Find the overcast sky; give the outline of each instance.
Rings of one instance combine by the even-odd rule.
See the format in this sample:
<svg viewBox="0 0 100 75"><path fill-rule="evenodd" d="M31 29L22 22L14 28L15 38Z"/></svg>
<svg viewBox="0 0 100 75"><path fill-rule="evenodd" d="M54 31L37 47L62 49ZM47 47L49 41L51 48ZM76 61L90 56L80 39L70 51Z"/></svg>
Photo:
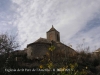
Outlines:
<svg viewBox="0 0 100 75"><path fill-rule="evenodd" d="M8 32L10 34L17 34L18 40L20 43L21 44L22 44L20 49L24 49L27 45L28 44L33 42L39 38L41 37L46 38L46 33L52 26L52 25L60 32L61 42L62 42L67 45L71 44L72 46L72 48L77 49L77 45L82 43L84 38L85 46L90 46L90 51L94 51L96 49L100 47L100 0L0 0L0 33Z"/></svg>

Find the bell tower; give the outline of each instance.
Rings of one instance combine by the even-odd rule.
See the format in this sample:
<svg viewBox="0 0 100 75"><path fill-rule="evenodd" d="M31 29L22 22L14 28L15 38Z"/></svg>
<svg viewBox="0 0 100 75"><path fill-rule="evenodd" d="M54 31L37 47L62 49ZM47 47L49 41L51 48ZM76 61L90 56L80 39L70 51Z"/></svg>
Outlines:
<svg viewBox="0 0 100 75"><path fill-rule="evenodd" d="M48 31L47 32L47 39L51 41L52 41L52 40L56 42L60 42L60 34L53 26L52 24L52 28Z"/></svg>

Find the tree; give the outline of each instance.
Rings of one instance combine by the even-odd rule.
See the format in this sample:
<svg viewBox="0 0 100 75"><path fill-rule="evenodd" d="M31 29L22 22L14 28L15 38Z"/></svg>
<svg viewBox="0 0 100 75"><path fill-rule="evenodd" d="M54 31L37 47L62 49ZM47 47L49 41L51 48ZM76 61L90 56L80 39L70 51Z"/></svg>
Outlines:
<svg viewBox="0 0 100 75"><path fill-rule="evenodd" d="M8 54L14 50L15 49L19 47L19 46L15 39L16 37L6 34L1 34L0 37L0 55L3 54L7 53Z"/></svg>

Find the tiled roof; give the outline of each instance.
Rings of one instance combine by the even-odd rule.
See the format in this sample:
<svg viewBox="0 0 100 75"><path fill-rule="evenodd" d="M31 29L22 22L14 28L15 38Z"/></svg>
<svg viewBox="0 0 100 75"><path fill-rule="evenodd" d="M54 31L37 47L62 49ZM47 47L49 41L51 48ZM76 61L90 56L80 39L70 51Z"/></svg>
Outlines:
<svg viewBox="0 0 100 75"><path fill-rule="evenodd" d="M51 43L51 41L44 38L42 38L40 37L39 39L34 42L35 43Z"/></svg>
<svg viewBox="0 0 100 75"><path fill-rule="evenodd" d="M44 38L42 38L40 37L39 39L34 42L27 45L27 47L34 44L42 43L51 44L51 41Z"/></svg>

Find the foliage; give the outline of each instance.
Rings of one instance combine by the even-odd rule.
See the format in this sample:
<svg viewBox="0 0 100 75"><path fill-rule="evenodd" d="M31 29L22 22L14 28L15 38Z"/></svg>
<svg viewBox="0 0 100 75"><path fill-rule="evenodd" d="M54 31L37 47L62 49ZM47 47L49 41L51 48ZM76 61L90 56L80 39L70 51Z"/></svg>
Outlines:
<svg viewBox="0 0 100 75"><path fill-rule="evenodd" d="M16 37L9 35L6 33L5 34L1 34L0 37L0 72L4 71L4 68L9 67L13 67L17 66L16 63L11 59L13 59L10 55L11 52L15 50L15 49L19 47L18 43L16 41Z"/></svg>
<svg viewBox="0 0 100 75"><path fill-rule="evenodd" d="M88 67L86 65L85 70L83 66L83 68L79 68L79 66L80 66L76 60L72 62L70 61L74 59L70 59L72 58L69 56L70 60L69 60L65 62L64 63L62 58L60 61L62 62L60 62L56 60L56 62L53 61L53 60L49 58L49 60L46 65L42 64L39 66L39 67L43 69L47 68L51 70L48 74L54 75L52 74L63 75L87 75L87 71ZM55 46L52 45L49 49L53 54L54 49L55 51ZM52 58L55 58L53 57L55 56L51 55ZM41 61L44 62L45 62L45 60ZM55 69L57 70L52 70ZM41 75L43 75L42 73ZM50 55L50 54L49 53L49 55ZM76 58L77 58L77 57L76 56ZM71 63L68 63L69 62ZM67 63L67 64L66 65L66 63ZM45 74L45 73L44 72L44 74Z"/></svg>
<svg viewBox="0 0 100 75"><path fill-rule="evenodd" d="M26 56L19 56L21 57L25 60L20 61L16 61L14 60L16 56L13 56L9 58L8 65L6 66L13 68L13 67L16 68L30 68L24 65L23 67L23 64L28 63L28 65L33 65L35 61L38 64L39 65L34 68L45 69L50 69L50 71L43 71L38 73L36 72L35 71L35 75L100 75L100 55L98 56L93 55L95 54L90 53L86 53L86 51L76 52L78 53L73 56L69 55L64 55L67 57L63 57L63 54L59 53L56 59L54 59L55 57L54 52L56 49L57 48L53 45L52 45L48 48L48 52L46 53L47 55L47 57L45 56L46 57L42 59L32 60L27 59ZM0 56L1 60L0 63L0 67L4 67L6 60L7 56L4 57L3 58L1 54ZM0 71L2 71L2 68L0 68ZM33 73L30 73L30 75L33 75ZM59 59L61 60L56 60ZM67 52L66 54L68 54ZM26 72L25 74L27 74ZM59 70L61 71L58 71Z"/></svg>

